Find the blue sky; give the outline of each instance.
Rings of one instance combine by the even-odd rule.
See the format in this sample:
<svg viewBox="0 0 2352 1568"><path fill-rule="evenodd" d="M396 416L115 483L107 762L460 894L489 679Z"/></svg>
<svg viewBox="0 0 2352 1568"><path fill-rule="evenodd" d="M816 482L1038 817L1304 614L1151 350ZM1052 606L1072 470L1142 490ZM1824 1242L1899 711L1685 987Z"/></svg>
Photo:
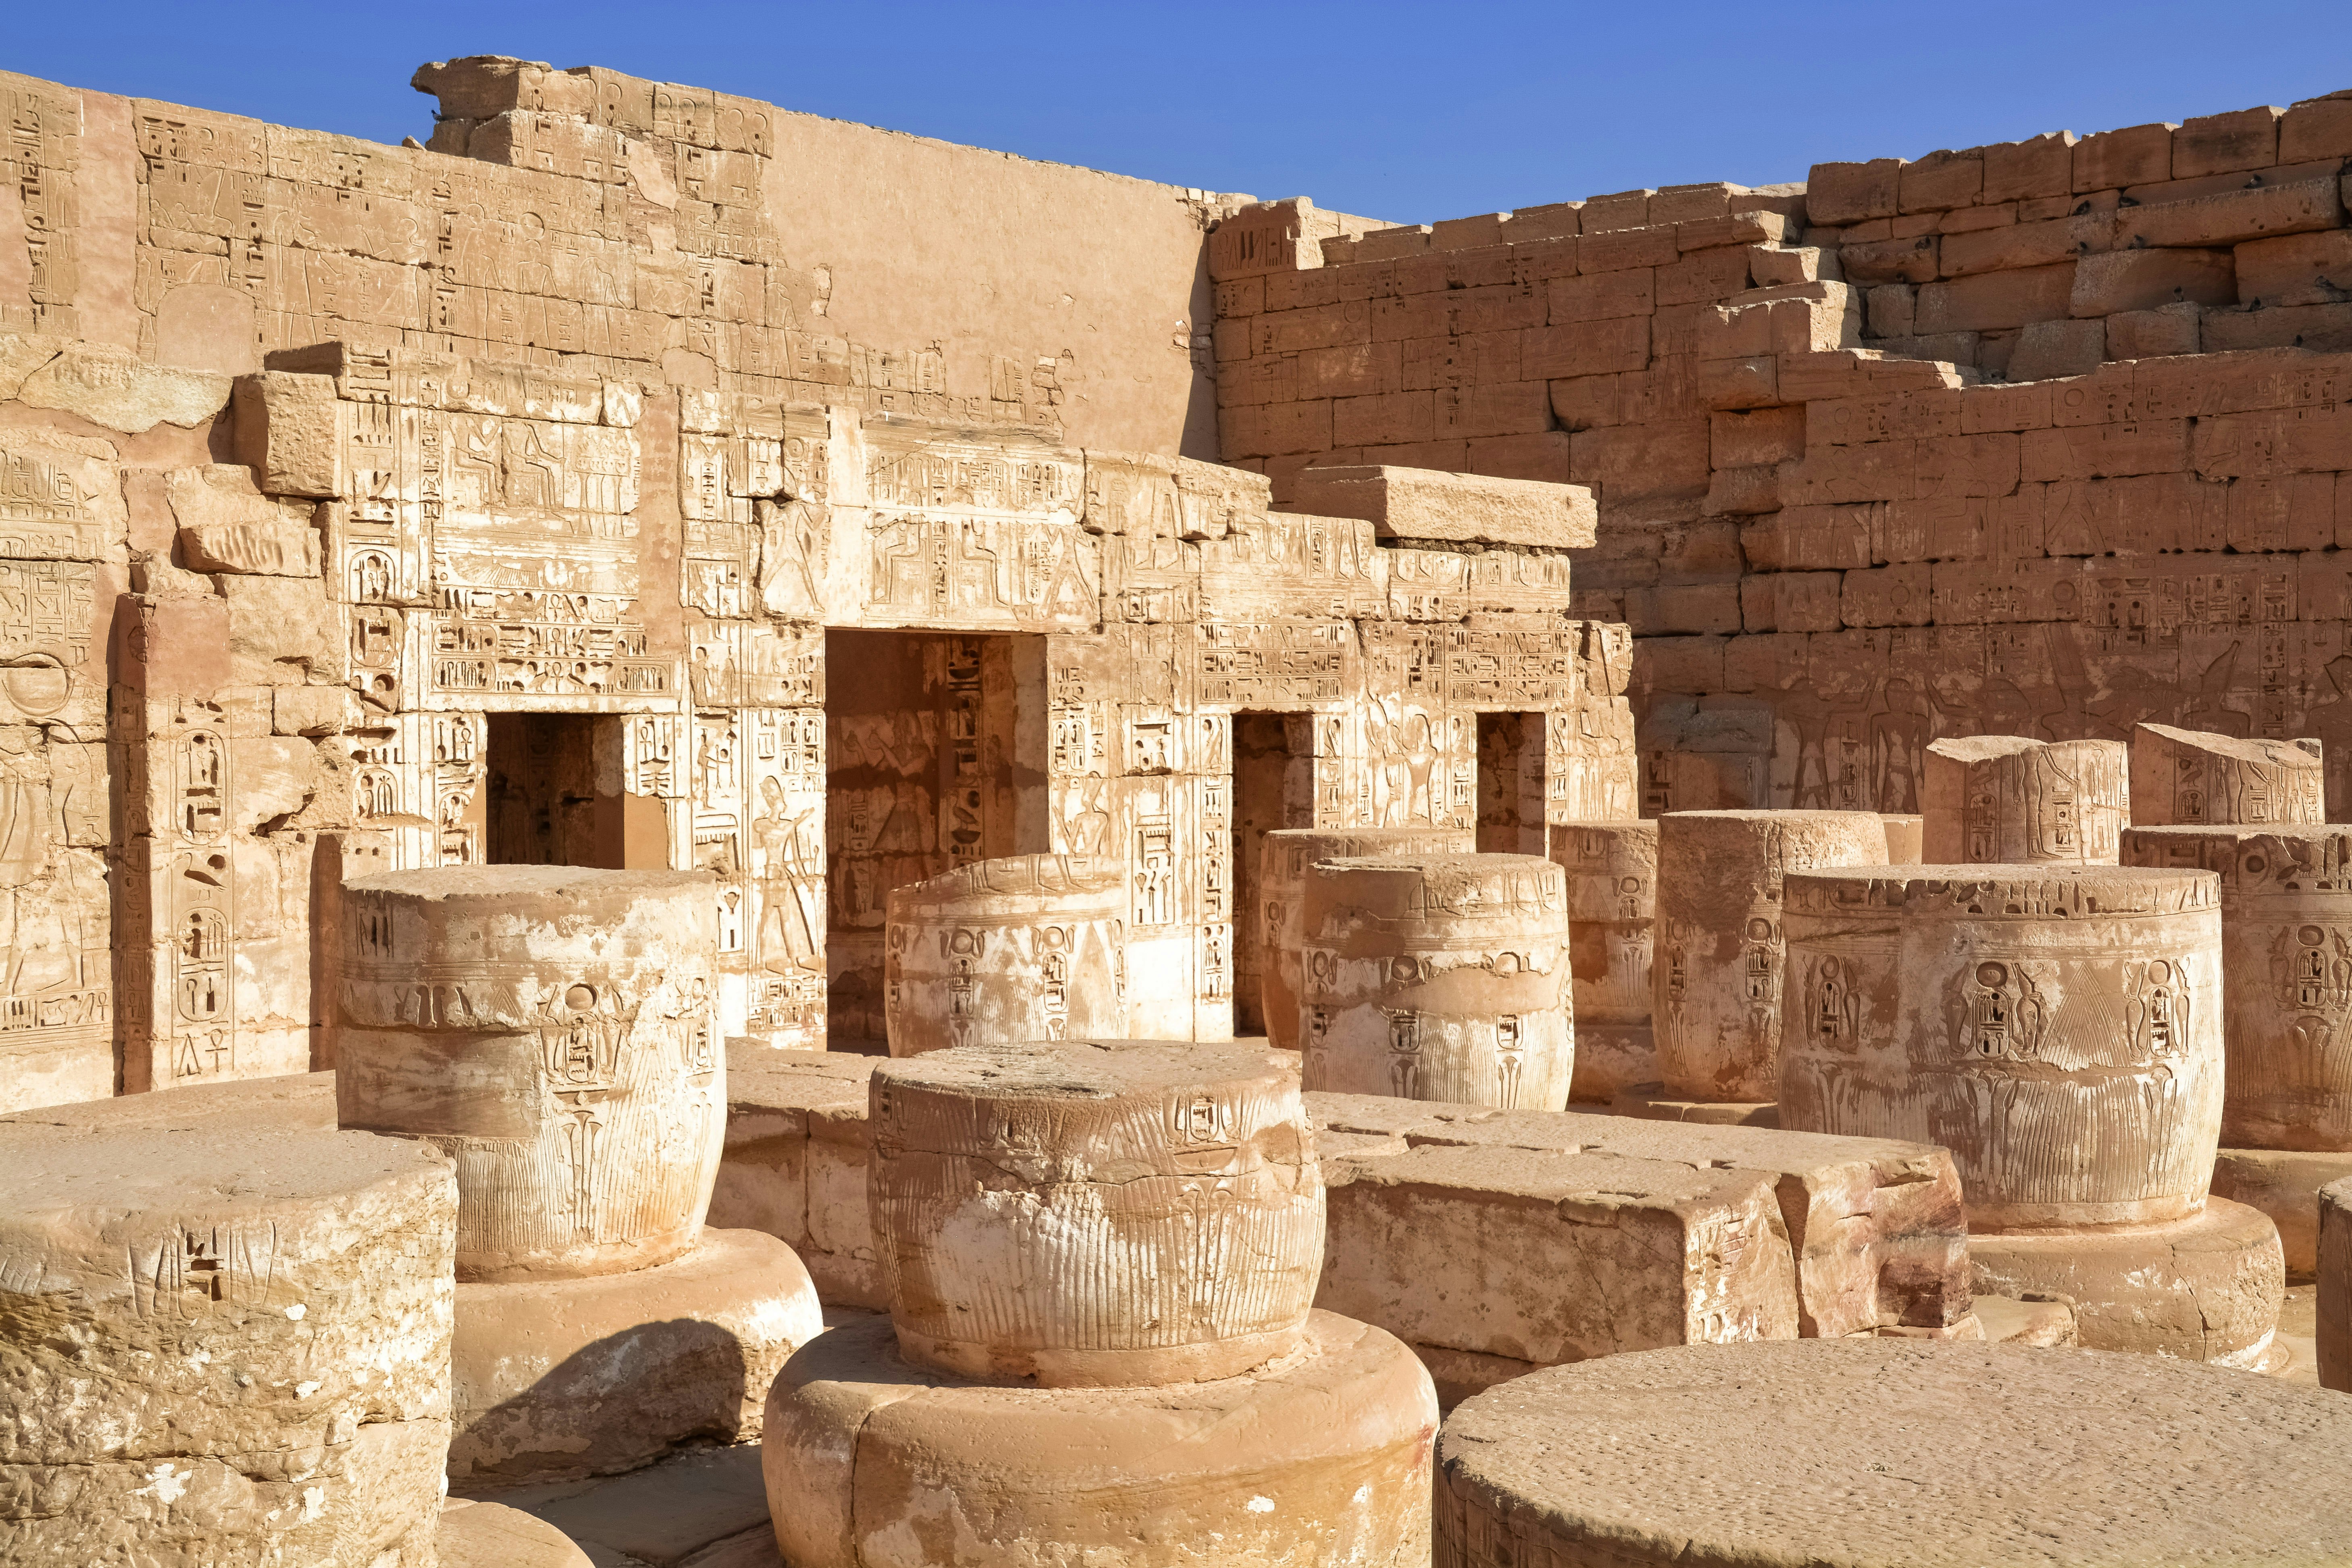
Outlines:
<svg viewBox="0 0 2352 1568"><path fill-rule="evenodd" d="M405 85L415 64L461 54L502 53L719 88L816 113L1175 183L1273 197L1306 193L1325 206L1396 221L1424 221L1665 183L1800 180L1816 159L1906 155L2068 128L2083 132L2305 98L2352 86L2341 7L2282 4L2096 4L1538 5L803 5L440 4L438 0L330 6L29 0L10 18L0 68L383 140L429 134L431 101Z"/></svg>

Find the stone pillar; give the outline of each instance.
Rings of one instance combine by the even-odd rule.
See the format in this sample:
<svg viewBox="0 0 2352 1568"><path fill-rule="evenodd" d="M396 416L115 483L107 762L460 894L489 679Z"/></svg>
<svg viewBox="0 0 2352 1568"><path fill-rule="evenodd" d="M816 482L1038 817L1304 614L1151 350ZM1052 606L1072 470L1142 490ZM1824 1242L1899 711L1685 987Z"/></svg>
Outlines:
<svg viewBox="0 0 2352 1568"><path fill-rule="evenodd" d="M2317 1194L2317 1238L2315 1356L2321 1387L2352 1394L2352 1177L2330 1183Z"/></svg>
<svg viewBox="0 0 2352 1568"><path fill-rule="evenodd" d="M2133 818L2126 749L2120 742L2086 740L2044 742L2020 736L1975 736L1938 740L1927 747L1922 789L1923 860L1928 864L2053 862L2116 864L2120 829Z"/></svg>
<svg viewBox="0 0 2352 1568"><path fill-rule="evenodd" d="M2139 826L2241 824L2320 824L2326 820L2321 742L2315 740L2248 740L2143 722L2136 727L2130 747L2131 821Z"/></svg>
<svg viewBox="0 0 2352 1568"><path fill-rule="evenodd" d="M875 1224L893 1313L827 1332L787 1363L770 1394L761 1458L782 1556L799 1568L845 1568L883 1560L996 1568L1062 1560L1133 1564L1229 1562L1387 1565L1426 1561L1431 1448L1438 1416L1431 1379L1408 1347L1385 1331L1311 1308L1324 1246L1323 1184L1287 1057L1249 1046L1117 1041L947 1050L879 1067L872 1078Z"/></svg>
<svg viewBox="0 0 2352 1568"><path fill-rule="evenodd" d="M1620 1099L1619 1110L1669 1119L1769 1120L1777 1089L1783 950L1781 903L1784 876L1816 867L1879 865L1887 850L1884 826L1875 813L1742 810L1673 813L1659 819L1659 876L1653 1023L1663 1082L1654 1093L1633 1089ZM1738 1108L1710 1113L1698 1106Z"/></svg>
<svg viewBox="0 0 2352 1568"><path fill-rule="evenodd" d="M1307 1089L1549 1110L1563 1110L1568 1099L1575 1050L1566 877L1549 859L1528 856L1457 854L1327 859L1309 865L1303 897L1302 1084Z"/></svg>
<svg viewBox="0 0 2352 1568"><path fill-rule="evenodd" d="M1121 1035L1126 1031L1125 877L1115 862L1084 857L1032 855L985 860L896 889L889 893L885 968L885 1018L892 1056L904 1057L960 1046Z"/></svg>
<svg viewBox="0 0 2352 1568"><path fill-rule="evenodd" d="M1924 847L1924 818L1921 815L1880 813L1886 835L1888 864L1917 864L1922 861Z"/></svg>
<svg viewBox="0 0 2352 1568"><path fill-rule="evenodd" d="M2221 1019L2227 1064L2214 1193L2263 1210L2279 1227L2290 1277L2309 1277L2316 1266L2318 1188L2352 1174L2352 1058L2346 1049L2352 1025L2352 827L2277 826L2133 826L2123 837L2126 865L2211 871L2220 879L2222 953Z"/></svg>
<svg viewBox="0 0 2352 1568"><path fill-rule="evenodd" d="M2056 1291L2076 1300L2083 1343L2248 1366L2269 1361L2283 1280L2276 1231L2260 1213L2208 1197L2223 1092L2221 918L2217 878L2199 871L2048 865L1823 868L1788 879L1789 960L1780 1059L1780 1124L1789 1129L1841 1135L1917 1138L1952 1150L1968 1203L1975 1290L1990 1296Z"/></svg>
<svg viewBox="0 0 2352 1568"><path fill-rule="evenodd" d="M1302 893L1307 866L1319 859L1420 852L1467 852L1475 848L1472 830L1448 827L1418 828L1309 828L1272 830L1261 837L1260 908L1243 916L1258 920L1261 935L1263 1006L1268 1039L1278 1047L1296 1050L1299 1046L1300 953L1304 939Z"/></svg>
<svg viewBox="0 0 2352 1568"><path fill-rule="evenodd" d="M718 912L707 873L499 866L390 873L349 883L338 925L345 942L336 1018L337 1094L342 1125L418 1136L446 1150L457 1163L458 1192L452 1475L516 1480L634 1468L688 1436L756 1436L763 1389L787 1354L822 1329L814 1291L792 1248L765 1233L702 1228L726 1132L724 1046L713 1026Z"/></svg>
<svg viewBox="0 0 2352 1568"><path fill-rule="evenodd" d="M334 1568L431 1568L450 1424L451 1261L458 1198L448 1160L425 1142L330 1131L152 1129L93 1131L10 1126L0 1141L0 1420L9 1432L8 1486L0 1489L0 1561L14 1565L121 1563L298 1563Z"/></svg>
<svg viewBox="0 0 2352 1568"><path fill-rule="evenodd" d="M1324 1192L1294 1068L1262 1047L1203 1045L1183 1052L1108 1048L1046 1054L1029 1047L977 1047L877 1068L872 1088L876 1159L871 1176L876 1241L900 1349L911 1361L964 1376L1031 1378L1041 1387L1156 1384L1230 1377L1291 1352L1300 1342L1323 1258Z"/></svg>
<svg viewBox="0 0 2352 1568"><path fill-rule="evenodd" d="M1572 991L1576 1041L1571 1101L1606 1105L1622 1088L1658 1081L1657 1056L1652 1032L1653 929L1657 893L1658 827L1654 821L1554 823L1550 831L1549 857L1565 874L1570 928Z"/></svg>

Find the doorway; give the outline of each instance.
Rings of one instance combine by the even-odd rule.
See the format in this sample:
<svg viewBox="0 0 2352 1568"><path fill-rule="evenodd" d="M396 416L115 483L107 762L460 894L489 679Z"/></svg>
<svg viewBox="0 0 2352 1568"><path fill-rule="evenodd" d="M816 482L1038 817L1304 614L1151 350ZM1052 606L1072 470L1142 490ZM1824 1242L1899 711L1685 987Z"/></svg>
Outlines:
<svg viewBox="0 0 2352 1568"><path fill-rule="evenodd" d="M826 633L828 1049L872 1054L887 1052L882 970L889 891L976 861L1050 849L1045 772L1045 637L839 628Z"/></svg>
<svg viewBox="0 0 2352 1568"><path fill-rule="evenodd" d="M1265 961L1260 865L1264 834L1270 829L1305 827L1314 824L1313 719L1308 713L1236 711L1233 722L1233 859L1234 885L1234 1032L1243 1037L1265 1034L1261 977Z"/></svg>
<svg viewBox="0 0 2352 1568"><path fill-rule="evenodd" d="M1478 852L1546 855L1545 806L1545 738L1547 716L1540 712L1482 712L1477 715L1477 813L1475 843Z"/></svg>

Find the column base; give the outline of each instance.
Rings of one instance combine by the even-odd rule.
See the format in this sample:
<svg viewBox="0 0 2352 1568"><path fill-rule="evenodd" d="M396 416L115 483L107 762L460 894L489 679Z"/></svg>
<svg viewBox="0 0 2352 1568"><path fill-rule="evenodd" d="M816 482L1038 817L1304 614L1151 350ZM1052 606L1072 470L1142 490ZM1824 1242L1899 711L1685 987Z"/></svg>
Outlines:
<svg viewBox="0 0 2352 1568"><path fill-rule="evenodd" d="M1618 1091L1610 1103L1610 1113L1640 1119L1724 1125L1742 1125L1772 1128L1779 1126L1778 1102L1716 1102L1690 1100L1670 1094L1663 1084L1654 1082L1633 1086Z"/></svg>
<svg viewBox="0 0 2352 1568"><path fill-rule="evenodd" d="M1579 1019L1575 1026L1575 1053L1571 1073L1570 1104L1607 1104L1621 1091L1633 1086L1656 1083L1660 1071L1651 1025L1590 1022Z"/></svg>
<svg viewBox="0 0 2352 1568"><path fill-rule="evenodd" d="M437 1568L593 1568L593 1561L561 1530L534 1516L498 1503L452 1498L445 1500L436 1536Z"/></svg>
<svg viewBox="0 0 2352 1568"><path fill-rule="evenodd" d="M866 1563L1022 1568L1049 1560L1118 1568L1218 1563L1315 1563L1351 1568L1403 1568L1428 1563L1431 1451L1439 1416L1429 1377L1406 1345L1383 1331L1317 1310L1300 1349L1241 1376L1163 1388L1041 1389L982 1384L907 1363L887 1319L837 1328L790 1361L769 1396L761 1459L780 1549L794 1568L851 1568Z"/></svg>
<svg viewBox="0 0 2352 1568"><path fill-rule="evenodd" d="M2260 1210L2276 1224L2284 1250L2285 1272L2290 1281L2308 1281L2317 1274L2318 1188L2352 1175L2352 1152L2225 1149L2219 1150L2210 1190L2212 1194Z"/></svg>
<svg viewBox="0 0 2352 1568"><path fill-rule="evenodd" d="M689 1437L732 1443L758 1436L765 1390L790 1354L822 1332L821 1308L808 1274L788 1245L763 1231L705 1229L695 1249L671 1262L629 1273L557 1281L457 1285L452 1353L453 1435L447 1472L454 1479L516 1482L612 1473L642 1466Z"/></svg>
<svg viewBox="0 0 2352 1568"><path fill-rule="evenodd" d="M2074 1303L2078 1342L2084 1348L2137 1352L2262 1372L2276 1370L2287 1357L2274 1332L2285 1286L2278 1230L2265 1215L2242 1204L2212 1197L2199 1215L2156 1225L1969 1236L1971 1287L1979 1296L2063 1296Z"/></svg>

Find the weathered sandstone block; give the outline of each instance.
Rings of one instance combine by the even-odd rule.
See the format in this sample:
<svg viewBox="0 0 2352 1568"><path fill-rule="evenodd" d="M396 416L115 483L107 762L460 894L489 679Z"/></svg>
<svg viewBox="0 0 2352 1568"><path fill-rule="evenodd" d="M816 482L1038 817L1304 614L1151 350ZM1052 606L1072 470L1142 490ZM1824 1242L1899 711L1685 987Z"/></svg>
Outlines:
<svg viewBox="0 0 2352 1568"><path fill-rule="evenodd" d="M2143 722L2135 729L2130 755L2132 820L2141 826L2228 824L2318 824L2325 820L2321 742L2315 740L2289 741L2248 740Z"/></svg>
<svg viewBox="0 0 2352 1568"><path fill-rule="evenodd" d="M2261 1212L2277 1227L2286 1279L2291 1282L2308 1281L2317 1274L2321 1188L2352 1176L2352 1152L2288 1151L2230 1147L2218 1150L2210 1189L2210 1199L2224 1199Z"/></svg>
<svg viewBox="0 0 2352 1568"><path fill-rule="evenodd" d="M1788 879L1790 964L1779 1083L1782 1126L1794 1130L1929 1141L1951 1149L1959 1165L1973 1231L2158 1221L2193 1215L2205 1198L2220 1128L2222 1085L2221 915L2217 880L2210 873L2087 866L1932 866L1812 870Z"/></svg>
<svg viewBox="0 0 2352 1568"><path fill-rule="evenodd" d="M952 1047L1117 1036L1126 1031L1124 921L1127 883L1118 864L1079 857L1036 855L986 860L893 890L888 896L885 1016L892 1056L906 1057Z"/></svg>
<svg viewBox="0 0 2352 1568"><path fill-rule="evenodd" d="M1927 746L1921 792L1922 837L1920 859L1927 864L2053 862L2116 863L2119 832L2132 816L2126 750L2121 742L2092 740L2044 742L2016 736L1973 736L1936 741Z"/></svg>
<svg viewBox="0 0 2352 1568"><path fill-rule="evenodd" d="M1605 1562L1612 1568L1858 1568L1864 1563L2032 1563L2054 1567L2191 1561L2212 1551L2214 1456L2226 1452L2231 1500L2226 1555L2238 1562L2323 1561L2352 1526L2336 1476L2352 1458L2352 1405L2307 1388L2142 1357L2064 1354L2007 1346L1926 1345L1879 1341L1676 1348L1548 1370L1484 1394L1454 1412L1440 1441L1435 1529L1438 1568Z"/></svg>
<svg viewBox="0 0 2352 1568"><path fill-rule="evenodd" d="M2128 865L2212 871L2219 879L2222 957L2221 1012L2226 1060L2221 1142L2231 1148L2352 1152L2352 1056L2345 1044L2352 1006L2352 828L2284 826L2133 827L2124 836L2123 858Z"/></svg>
<svg viewBox="0 0 2352 1568"><path fill-rule="evenodd" d="M769 1400L761 1458L780 1548L794 1568L858 1568L879 1563L1002 1568L1081 1562L1092 1568L1170 1568L1188 1563L1317 1564L1338 1568L1413 1568L1428 1560L1429 1458L1439 1415L1428 1374L1402 1343L1381 1330L1316 1311L1296 1349L1249 1373L1173 1387L1045 1389L982 1385L908 1361L880 1321L835 1328L788 1362Z"/></svg>
<svg viewBox="0 0 2352 1568"><path fill-rule="evenodd" d="M1761 1173L1550 1149L1473 1143L1325 1156L1330 1221L1318 1307L1397 1331L1430 1363L1446 1404L1515 1371L1669 1344L1798 1337L1797 1274L1772 1181Z"/></svg>
<svg viewBox="0 0 2352 1568"><path fill-rule="evenodd" d="M593 1560L558 1528L520 1510L488 1501L452 1498L444 1500L436 1534L436 1568L593 1568Z"/></svg>
<svg viewBox="0 0 2352 1568"><path fill-rule="evenodd" d="M452 1434L447 1462L453 1479L512 1482L624 1471L651 1461L682 1441L737 1442L758 1436L766 1392L789 1355L823 1331L822 1310L809 1276L789 1246L761 1231L705 1228L695 1248L679 1258L623 1275L457 1287L452 1358Z"/></svg>
<svg viewBox="0 0 2352 1568"><path fill-rule="evenodd" d="M868 1081L880 1058L856 1055L744 1051L729 1068L729 1126L723 1156L707 1217L708 1226L764 1230L792 1247L808 1270L822 1300L830 1305L888 1308L869 1218L868 1173L871 1157Z"/></svg>
<svg viewBox="0 0 2352 1568"><path fill-rule="evenodd" d="M1815 867L1880 865L1887 849L1884 826L1875 813L1738 810L1668 814L1659 820L1659 879L1653 1023L1666 1092L1703 1100L1769 1101L1776 1093L1783 953L1780 906L1784 876Z"/></svg>
<svg viewBox="0 0 2352 1568"><path fill-rule="evenodd" d="M1598 508L1591 487L1391 466L1362 465L1305 468L1292 479L1290 506L1300 512L1370 521L1383 539L1522 545L1559 549L1589 548L1594 542Z"/></svg>
<svg viewBox="0 0 2352 1568"><path fill-rule="evenodd" d="M1425 852L1470 852L1475 847L1472 830L1450 828L1323 829L1272 829L1262 835L1260 879L1264 1013L1269 1039L1282 1048L1297 1049L1304 921L1302 893L1307 867L1318 859Z"/></svg>
<svg viewBox="0 0 2352 1568"><path fill-rule="evenodd" d="M1874 1138L1836 1138L1769 1129L1413 1103L1370 1096L1312 1094L1306 1097L1320 1148L1362 1161L1428 1146L1483 1146L1615 1158L1631 1173L1653 1164L1756 1174L1772 1186L1795 1267L1800 1335L1832 1338L1882 1329L1966 1336L1971 1309L1960 1183L1949 1152L1924 1144ZM1457 1311L1438 1318L1375 1319L1412 1343L1493 1352L1496 1342L1465 1342ZM1328 1199L1334 1230L1356 1224L1345 1212L1375 1189L1335 1184ZM1576 1309L1601 1317L1616 1310L1624 1282L1619 1275L1593 1274L1600 1304ZM1432 1215L1431 1227L1416 1245L1433 1253L1452 1233ZM1456 1260L1455 1268L1497 1268L1482 1256ZM1327 1289L1341 1265L1327 1264Z"/></svg>
<svg viewBox="0 0 2352 1568"><path fill-rule="evenodd" d="M1323 1190L1289 1058L1261 1048L1114 1040L1047 1047L975 1047L881 1065L871 1080L875 1157L871 1177L874 1234L899 1341L910 1359L962 1375L1033 1380L1040 1386L1129 1385L1228 1378L1296 1349L1313 1298L1325 1231Z"/></svg>
<svg viewBox="0 0 2352 1568"><path fill-rule="evenodd" d="M725 1135L724 1058L710 1007L717 914L706 874L501 866L393 873L355 879L345 888L337 1091L342 1125L428 1137L457 1160L460 1194L458 1278L476 1282L577 1277L641 1268L676 1258L692 1245L707 1207Z"/></svg>
<svg viewBox="0 0 2352 1568"><path fill-rule="evenodd" d="M101 1131L11 1125L0 1133L0 1423L11 1436L0 1458L0 1563L286 1563L351 1568L429 1568L448 1435L452 1243L458 1195L447 1159L425 1143L349 1133L232 1130Z"/></svg>
<svg viewBox="0 0 2352 1568"><path fill-rule="evenodd" d="M1302 1082L1307 1089L1552 1110L1567 1103L1573 1065L1574 1039L1566 882L1559 867L1537 856L1456 854L1324 860L1309 866L1305 889L1301 1007Z"/></svg>
<svg viewBox="0 0 2352 1568"><path fill-rule="evenodd" d="M1921 815L1880 813L1887 841L1887 864L1916 864L1922 861L1924 846L1924 818Z"/></svg>
<svg viewBox="0 0 2352 1568"><path fill-rule="evenodd" d="M2274 1337L2284 1289L2284 1256L2278 1231L2267 1215L2251 1207L2212 1196L2196 1213L2161 1223L2049 1231L1977 1232L1969 1237L1971 1286L1979 1294L2002 1297L2060 1296L2074 1303L2081 1343L2090 1348L2158 1354L2258 1371L2275 1371L2286 1354Z"/></svg>
<svg viewBox="0 0 2352 1568"><path fill-rule="evenodd" d="M1655 821L1553 823L1549 829L1550 858L1562 868L1567 883L1576 1051L1571 1100L1604 1103L1622 1088L1657 1079L1655 1050L1651 1030L1653 932L1657 890L1657 826Z"/></svg>
<svg viewBox="0 0 2352 1568"><path fill-rule="evenodd" d="M2322 1387L2352 1394L2352 1177L2323 1186L2318 1195L2317 1310L2315 1345L2319 1378Z"/></svg>

